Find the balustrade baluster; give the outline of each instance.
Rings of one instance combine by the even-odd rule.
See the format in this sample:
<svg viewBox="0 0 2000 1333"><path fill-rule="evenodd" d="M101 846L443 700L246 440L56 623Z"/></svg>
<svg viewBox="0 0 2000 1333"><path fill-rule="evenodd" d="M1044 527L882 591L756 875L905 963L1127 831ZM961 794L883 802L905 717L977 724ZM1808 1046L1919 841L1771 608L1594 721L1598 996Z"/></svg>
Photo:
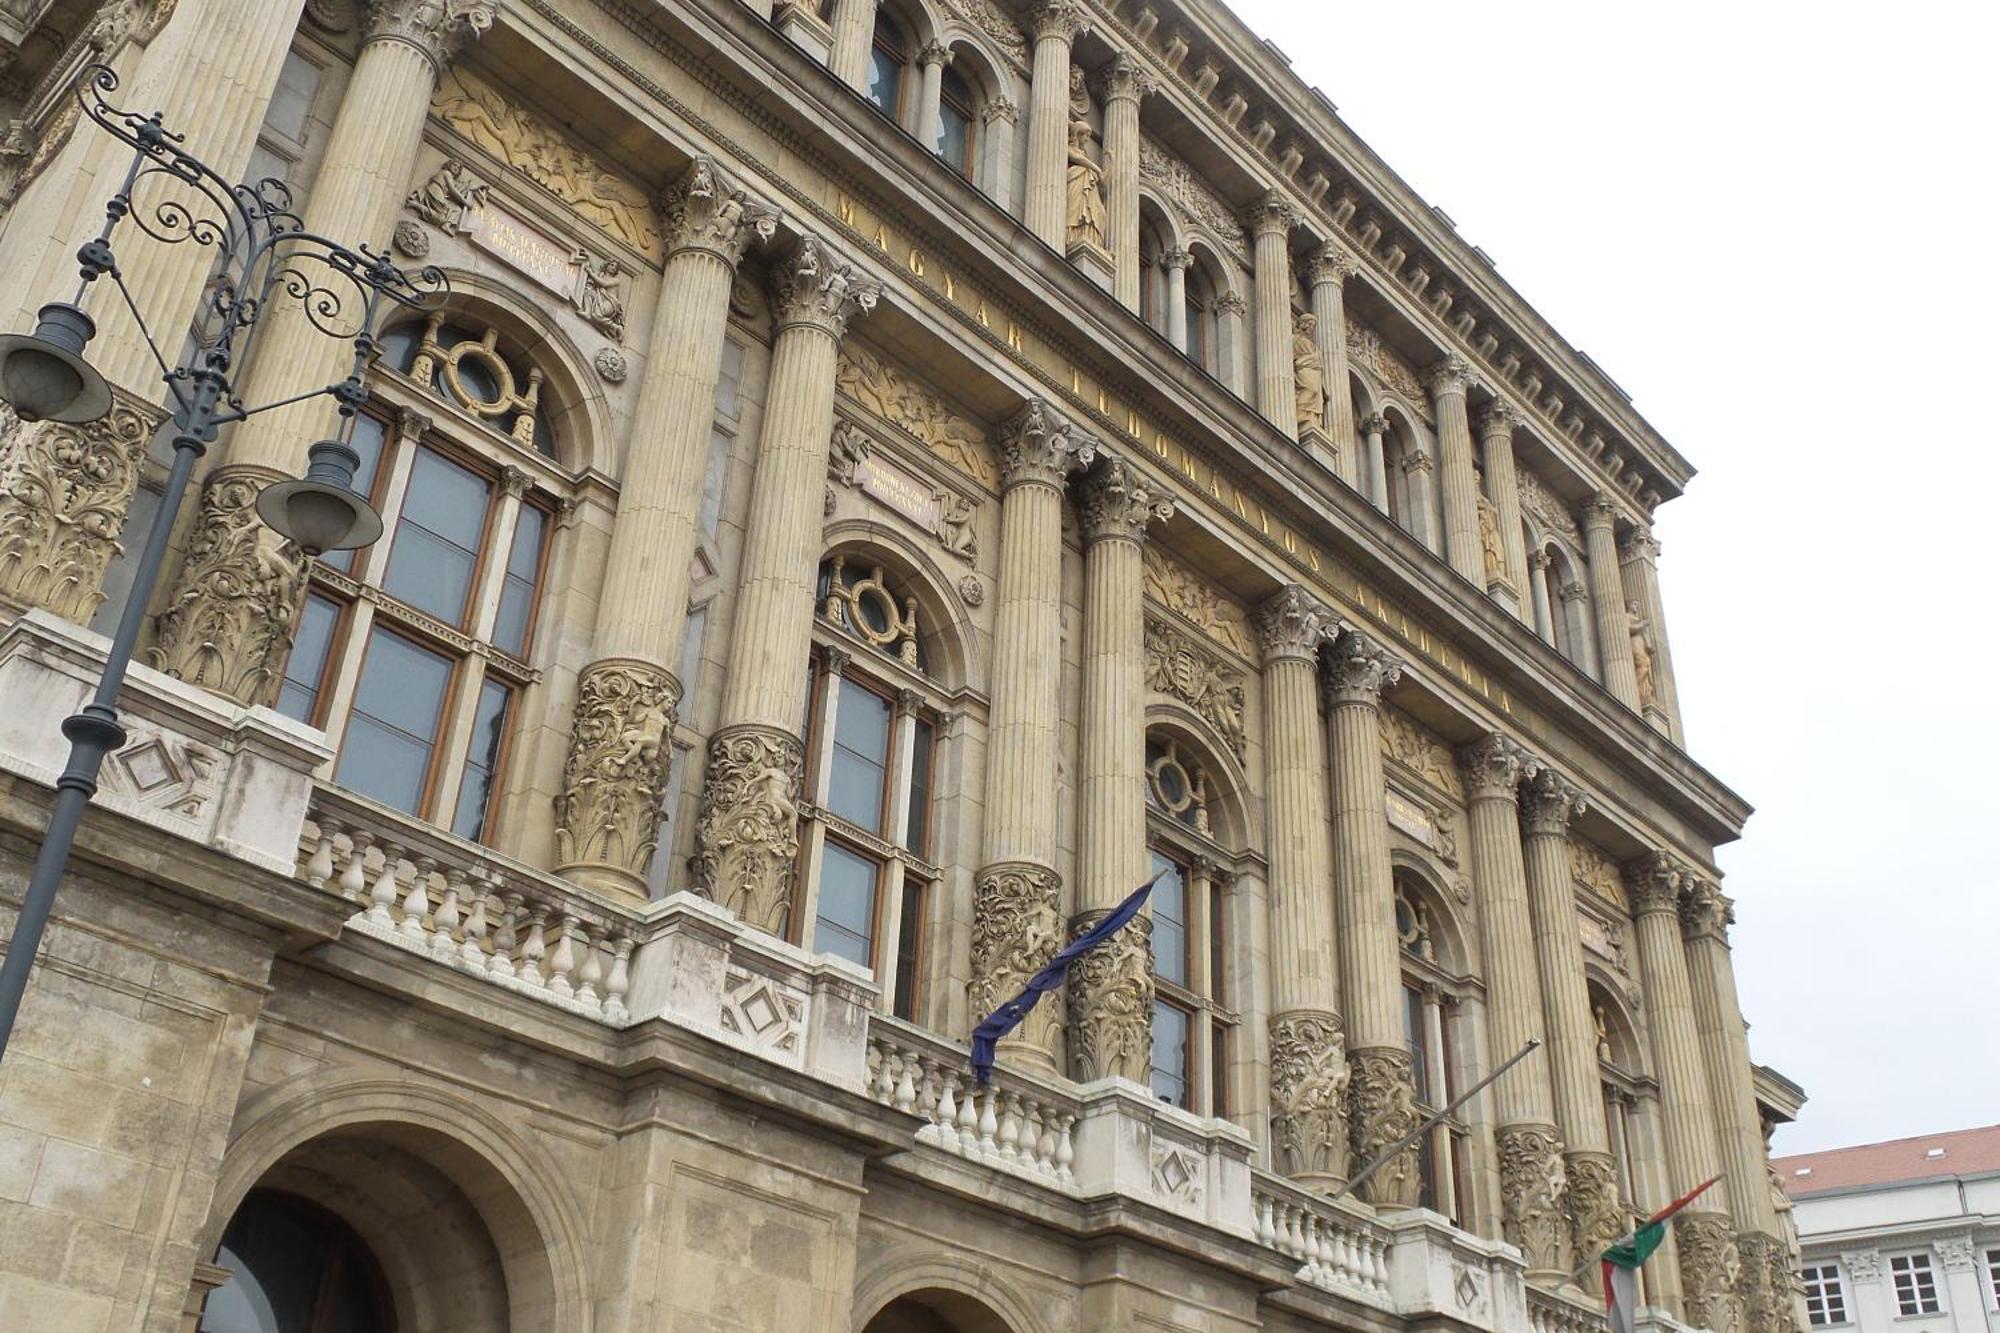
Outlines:
<svg viewBox="0 0 2000 1333"><path fill-rule="evenodd" d="M397 878L403 850L394 844L385 842L382 846L382 863L371 891L371 905L366 917L371 923L384 929L393 929L396 923L393 909L399 900L400 892Z"/></svg>
<svg viewBox="0 0 2000 1333"><path fill-rule="evenodd" d="M960 1077L955 1070L947 1070L942 1074L940 1092L936 1112L936 1143L945 1150L956 1153L961 1149L957 1121L959 1110L956 1093Z"/></svg>
<svg viewBox="0 0 2000 1333"><path fill-rule="evenodd" d="M624 1023L629 1017L625 999L629 989L629 959L635 943L631 938L621 933L614 943L610 972L606 981L605 1018L612 1023Z"/></svg>
<svg viewBox="0 0 2000 1333"><path fill-rule="evenodd" d="M362 901L367 887L365 863L367 852L374 842L374 834L361 830L350 830L349 835L349 850L338 880L338 888L343 897L356 902Z"/></svg>
<svg viewBox="0 0 2000 1333"><path fill-rule="evenodd" d="M573 976L577 963L575 936L581 925L580 920L572 914L564 913L561 917L560 934L554 948L549 955L549 989L558 996L566 999L574 996Z"/></svg>
<svg viewBox="0 0 2000 1333"><path fill-rule="evenodd" d="M432 955L442 960L450 960L458 952L457 932L461 921L460 900L465 884L465 873L457 867L451 867L444 874L444 887L440 902L434 913L430 944Z"/></svg>
<svg viewBox="0 0 2000 1333"><path fill-rule="evenodd" d="M1060 1117L1059 1135L1055 1158L1058 1179L1065 1184L1073 1183L1074 1148L1072 1134L1075 1116L1064 1112Z"/></svg>
<svg viewBox="0 0 2000 1333"><path fill-rule="evenodd" d="M601 1011L600 986L605 973L600 957L600 948L603 938L603 931L587 927L578 975L577 998L587 1011L594 1014Z"/></svg>
<svg viewBox="0 0 2000 1333"><path fill-rule="evenodd" d="M317 887L325 886L333 875L334 844L341 830L339 822L323 814L317 814L314 821L317 831L317 837L311 854L303 870L303 876L307 882Z"/></svg>
<svg viewBox="0 0 2000 1333"><path fill-rule="evenodd" d="M408 939L419 942L425 941L427 934L426 919L429 913L428 892L429 881L435 865L433 858L419 855L413 862L413 872L408 890L402 902L402 918L398 932Z"/></svg>
<svg viewBox="0 0 2000 1333"><path fill-rule="evenodd" d="M545 988L547 983L541 962L547 953L546 930L549 907L544 903L536 901L528 904L529 924L528 934L519 949L518 974L523 983L536 988Z"/></svg>
<svg viewBox="0 0 2000 1333"><path fill-rule="evenodd" d="M494 937L494 946L488 962L489 974L512 979L517 973L514 955L518 945L518 926L523 897L518 892L508 891L500 894L501 906L500 923Z"/></svg>

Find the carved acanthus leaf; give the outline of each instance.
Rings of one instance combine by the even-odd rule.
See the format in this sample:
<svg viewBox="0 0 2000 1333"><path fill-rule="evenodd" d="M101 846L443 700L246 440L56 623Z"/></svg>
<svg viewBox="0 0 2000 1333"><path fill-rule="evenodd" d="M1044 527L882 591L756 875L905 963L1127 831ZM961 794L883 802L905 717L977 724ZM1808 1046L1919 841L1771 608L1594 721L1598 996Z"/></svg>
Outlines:
<svg viewBox="0 0 2000 1333"><path fill-rule="evenodd" d="M1337 639L1325 662L1324 683L1331 700L1336 703L1354 702L1378 706L1383 692L1400 680L1403 662L1370 636L1349 629Z"/></svg>
<svg viewBox="0 0 2000 1333"><path fill-rule="evenodd" d="M117 542L157 418L156 409L141 410L120 400L108 416L87 425L20 422L11 408L0 402L0 598L47 609L76 622L87 623L104 597L101 588L105 570L121 548Z"/></svg>
<svg viewBox="0 0 2000 1333"><path fill-rule="evenodd" d="M643 877L654 850L672 757L671 736L681 691L678 682L666 671L642 662L615 659L593 664L580 679L563 782L555 803L558 858L565 865L584 863L607 864Z"/></svg>
<svg viewBox="0 0 2000 1333"><path fill-rule="evenodd" d="M983 869L975 880L972 971L966 990L971 1013L989 1015L1019 992L1061 947L1062 937L1058 897L1060 880L1054 871L1036 864L1003 862ZM1054 1031L1061 1026L1061 1007L1052 1000L1035 1005L1017 1033L1022 1041L1052 1051Z"/></svg>
<svg viewBox="0 0 2000 1333"><path fill-rule="evenodd" d="M1095 469L1083 482L1079 501L1086 540L1107 539L1142 540L1149 526L1166 521L1175 512L1172 499L1125 459L1112 455L1101 455Z"/></svg>
<svg viewBox="0 0 2000 1333"><path fill-rule="evenodd" d="M1116 1075L1142 1082L1147 1077L1151 1055L1151 1022L1154 995L1150 916L1137 916L1102 945L1084 954L1072 967L1067 982L1072 1077L1085 1082ZM1072 922L1072 937L1083 932L1105 913L1093 911Z"/></svg>
<svg viewBox="0 0 2000 1333"><path fill-rule="evenodd" d="M1577 1255L1599 1255L1627 1230L1626 1216L1619 1198L1613 1161L1608 1154L1576 1152L1568 1155L1566 1203L1573 1253Z"/></svg>
<svg viewBox="0 0 2000 1333"><path fill-rule="evenodd" d="M695 157L680 180L662 197L660 210L668 250L703 249L721 256L728 264L735 265L752 239L768 241L774 233L779 214L738 186L710 157Z"/></svg>
<svg viewBox="0 0 2000 1333"><path fill-rule="evenodd" d="M1351 1131L1356 1162L1369 1162L1416 1129L1421 1119L1415 1103L1411 1053L1395 1048L1369 1048L1354 1052L1351 1058ZM1379 1206L1412 1206L1417 1200L1419 1185L1417 1150L1413 1144L1383 1164L1362 1188L1366 1199Z"/></svg>
<svg viewBox="0 0 2000 1333"><path fill-rule="evenodd" d="M1737 1288L1740 1275L1740 1261L1733 1234L1724 1216L1683 1212L1672 1220L1681 1272L1686 1323L1718 1333L1734 1333L1738 1328Z"/></svg>
<svg viewBox="0 0 2000 1333"><path fill-rule="evenodd" d="M1249 257L1241 223L1230 208L1180 159L1153 140L1142 137L1140 149L1140 172L1143 179L1155 185L1186 222L1200 229L1238 261L1247 265Z"/></svg>
<svg viewBox="0 0 2000 1333"><path fill-rule="evenodd" d="M366 41L397 40L407 42L425 53L435 66L449 64L464 47L492 28L496 14L495 0L367 0L365 19Z"/></svg>
<svg viewBox="0 0 2000 1333"><path fill-rule="evenodd" d="M1348 1162L1347 1098L1350 1078L1341 1023L1338 1015L1324 1011L1298 1010L1272 1016L1270 1023L1270 1062L1272 1085L1272 1143L1280 1168L1288 1175L1308 1174L1345 1175Z"/></svg>
<svg viewBox="0 0 2000 1333"><path fill-rule="evenodd" d="M1569 505L1552 491L1531 471L1522 466L1517 473L1521 507L1545 532L1560 536L1581 547L1581 534Z"/></svg>
<svg viewBox="0 0 2000 1333"><path fill-rule="evenodd" d="M1565 1176L1562 1147L1553 1128L1530 1124L1504 1125L1497 1134L1505 1239L1523 1251L1531 1270L1566 1270L1566 1222L1563 1211Z"/></svg>
<svg viewBox="0 0 2000 1333"><path fill-rule="evenodd" d="M694 890L732 911L747 924L782 937L786 933L793 904L793 879L798 847L798 804L803 772L803 747L797 738L787 733L760 727L741 727L719 733L711 740L697 835L697 851L691 859Z"/></svg>
<svg viewBox="0 0 2000 1333"><path fill-rule="evenodd" d="M780 324L808 324L825 330L838 342L851 318L871 312L881 295L881 284L865 277L817 236L803 236L787 258L773 267L775 316Z"/></svg>
<svg viewBox="0 0 2000 1333"><path fill-rule="evenodd" d="M1313 662L1331 624L1331 612L1299 585L1289 585L1259 607L1256 618L1258 636L1266 662L1288 658Z"/></svg>

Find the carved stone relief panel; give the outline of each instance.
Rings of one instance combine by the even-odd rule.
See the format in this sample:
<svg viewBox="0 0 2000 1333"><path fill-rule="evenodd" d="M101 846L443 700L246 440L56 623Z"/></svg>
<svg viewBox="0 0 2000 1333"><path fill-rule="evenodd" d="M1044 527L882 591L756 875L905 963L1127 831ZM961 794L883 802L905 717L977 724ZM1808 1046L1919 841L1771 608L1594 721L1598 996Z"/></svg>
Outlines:
<svg viewBox="0 0 2000 1333"><path fill-rule="evenodd" d="M1184 703L1217 730L1239 761L1245 756L1245 696L1243 672L1227 664L1218 653L1154 615L1145 617L1146 678L1149 690Z"/></svg>
<svg viewBox="0 0 2000 1333"><path fill-rule="evenodd" d="M831 486L850 487L902 516L934 539L945 554L972 564L978 560L978 522L983 505L896 463L868 432L852 421L838 421L834 430L828 459L829 505L833 502Z"/></svg>
<svg viewBox="0 0 2000 1333"><path fill-rule="evenodd" d="M1451 747L1412 716L1385 702L1381 709L1380 741L1384 755L1433 785L1457 803L1464 802L1463 784Z"/></svg>
<svg viewBox="0 0 2000 1333"><path fill-rule="evenodd" d="M944 0L947 7L979 29L1022 71L1029 69L1031 54L1027 40L1021 29L991 0Z"/></svg>
<svg viewBox="0 0 2000 1333"><path fill-rule="evenodd" d="M1578 547L1582 545L1581 535L1568 503L1549 489L1535 474L1524 467L1517 472L1522 510L1535 520L1544 531L1559 535Z"/></svg>
<svg viewBox="0 0 2000 1333"><path fill-rule="evenodd" d="M1379 335L1350 316L1346 325L1347 347L1351 363L1363 367L1386 389L1400 395L1427 420L1431 417L1430 400L1414 368L1384 342Z"/></svg>
<svg viewBox="0 0 2000 1333"><path fill-rule="evenodd" d="M1575 882L1606 902L1615 904L1629 914L1630 908L1621 873L1615 861L1593 843L1572 832L1568 840L1572 876Z"/></svg>
<svg viewBox="0 0 2000 1333"><path fill-rule="evenodd" d="M944 399L868 349L850 340L841 348L836 376L838 391L866 411L895 426L988 488L998 485L998 470L985 430L949 405Z"/></svg>
<svg viewBox="0 0 2000 1333"><path fill-rule="evenodd" d="M1150 543L1143 550L1145 594L1184 619L1223 646L1247 660L1255 660L1256 653L1247 612L1158 547Z"/></svg>
<svg viewBox="0 0 2000 1333"><path fill-rule="evenodd" d="M1250 262L1242 225L1233 211L1175 155L1151 140L1141 138L1140 178L1156 187L1178 211L1183 221L1205 233L1240 263L1247 266Z"/></svg>

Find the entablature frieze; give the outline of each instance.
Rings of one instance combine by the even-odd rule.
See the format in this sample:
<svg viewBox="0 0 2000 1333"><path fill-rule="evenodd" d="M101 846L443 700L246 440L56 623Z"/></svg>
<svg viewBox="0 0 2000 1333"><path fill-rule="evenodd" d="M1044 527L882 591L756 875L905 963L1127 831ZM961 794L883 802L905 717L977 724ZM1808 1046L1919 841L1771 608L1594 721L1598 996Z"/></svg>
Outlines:
<svg viewBox="0 0 2000 1333"><path fill-rule="evenodd" d="M1659 761L1657 734L1621 712L1512 617L1473 593L1442 585L1426 569L1434 559L1402 530L1389 531L1364 501L1287 453L1248 403L1188 388L1155 339L1116 349L1119 313L1084 297L1089 282L1055 257L1022 252L1012 239L964 226L936 239L910 228L910 202L877 200L857 144L806 141L804 130L738 91L717 69L670 42L630 5L601 0L626 19L633 36L676 63L692 79L732 99L734 112L774 143L738 145L709 120L545 0L523 0L525 6L655 105L688 125L703 151L738 158L731 169L788 214L788 230L824 231L886 283L889 303L933 324L932 331L1021 398L1043 397L1133 459L1153 479L1170 478L1182 518L1226 539L1272 585L1302 582L1343 619L1381 638L1419 668L1414 677L1490 727L1504 716L1521 728L1542 712L1579 716L1634 777L1657 784L1665 768L1675 803L1710 841L1731 839L1748 812L1739 800L1681 754ZM937 216L962 220L965 201L944 192L963 183L912 145L870 142L876 158L902 164L918 189L937 196ZM812 123L830 134L876 131L863 108L829 104ZM807 61L773 33L766 62ZM1120 372L1103 372L1085 358L1124 355ZM752 45L761 29L748 22L737 40ZM1240 441L1269 438L1270 450L1242 449ZM813 182L800 166L820 169L825 180ZM1048 302L1049 288L1076 298ZM1360 548L1334 554L1334 540ZM1508 663L1497 675L1485 661ZM1143 391L1123 387L1144 377Z"/></svg>

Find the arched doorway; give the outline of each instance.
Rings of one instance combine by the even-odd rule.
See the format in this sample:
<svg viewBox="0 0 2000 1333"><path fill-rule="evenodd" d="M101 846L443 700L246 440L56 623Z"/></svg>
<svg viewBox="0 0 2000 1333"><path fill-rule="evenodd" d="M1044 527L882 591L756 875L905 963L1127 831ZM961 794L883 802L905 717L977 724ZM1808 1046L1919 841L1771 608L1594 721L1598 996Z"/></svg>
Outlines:
<svg viewBox="0 0 2000 1333"><path fill-rule="evenodd" d="M198 1326L199 1333L347 1333L366 1329L392 1333L396 1328L386 1275L371 1250L354 1230L328 1210L281 1190L257 1189L244 1199L225 1232L214 1262L233 1273L229 1281L210 1295Z"/></svg>
<svg viewBox="0 0 2000 1333"><path fill-rule="evenodd" d="M868 1321L861 1333L1014 1333L1005 1321L977 1299L962 1293L937 1288L904 1294L892 1301Z"/></svg>

